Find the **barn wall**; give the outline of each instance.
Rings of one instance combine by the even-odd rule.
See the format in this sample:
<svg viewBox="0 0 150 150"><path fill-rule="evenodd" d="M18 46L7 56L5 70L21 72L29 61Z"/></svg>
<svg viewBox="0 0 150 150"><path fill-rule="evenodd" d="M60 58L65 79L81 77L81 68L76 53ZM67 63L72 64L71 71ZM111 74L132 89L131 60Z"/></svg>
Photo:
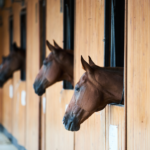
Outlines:
<svg viewBox="0 0 150 150"><path fill-rule="evenodd" d="M83 56L86 61L88 61L88 56L90 56L97 65L102 66L104 65L104 45L103 41L104 37L104 0L86 0L88 1L80 0L76 0L75 21L75 64L74 64L75 83L77 83L81 76L84 72L81 65L81 55ZM87 120L82 124L80 130L77 132L75 132L75 150L79 150L83 149L90 150L96 150L100 149L105 150L105 109L100 112L98 112L94 114Z"/></svg>
<svg viewBox="0 0 150 150"><path fill-rule="evenodd" d="M35 94L33 87L33 84L36 76L39 70L40 59L39 52L39 19L38 15L39 11L39 7L38 0L26 0L27 14L27 49L26 56L27 54L26 62L27 60L26 67L26 90L27 94L26 115L26 149L31 150L37 150L39 146L39 96Z"/></svg>
<svg viewBox="0 0 150 150"><path fill-rule="evenodd" d="M8 131L8 132L12 133L12 109L13 99L9 97L9 86L12 85L12 79L9 79L5 85L3 86L2 99L2 124ZM10 12L9 10L5 10L3 9L2 11L1 9L2 22L3 24L1 28L2 28L1 36L2 42L1 46L2 54L3 56L7 56L9 53L9 20ZM5 5L5 9L7 7L7 8L11 6L11 2L10 4L9 1L6 1Z"/></svg>
<svg viewBox="0 0 150 150"><path fill-rule="evenodd" d="M98 1L94 0L96 1L89 0L85 2L84 0L76 0L75 33L75 84L79 80L84 71L82 68L80 58L81 60L81 54L88 62L88 54L92 58L97 65L102 66L103 66L104 58L104 46L103 42L104 36L104 1L102 0ZM75 149L79 150L80 149L94 149L92 150L101 149L105 150L109 149L109 127L110 125L114 125L118 127L118 149L124 150L125 142L125 131L124 133L125 127L125 122L124 117L125 119L124 107L121 107L108 105L105 109L100 112L96 113L89 118L88 120L83 123L79 132L75 133Z"/></svg>
<svg viewBox="0 0 150 150"><path fill-rule="evenodd" d="M148 0L132 0L128 1L128 22L127 26L128 30L127 41L128 45L127 46L127 55L128 53L127 60L128 58L127 65L127 149L138 150L142 150L140 149L146 150L150 149L149 134L150 136L150 113L149 109L150 103L150 83L150 41L149 43L150 37L150 1Z"/></svg>
<svg viewBox="0 0 150 150"><path fill-rule="evenodd" d="M66 131L62 123L63 116L65 112L65 107L69 102L73 93L73 90L63 90L62 92L62 82L59 82L47 89L46 94L46 99L47 103L46 110L46 150L52 149L52 150L56 149L65 150L73 150L74 143L74 134L70 132ZM53 38L62 48L63 46L63 13L60 13L60 0L47 0L47 12L46 35L46 39L53 43ZM47 56L50 52L47 48Z"/></svg>
<svg viewBox="0 0 150 150"><path fill-rule="evenodd" d="M25 146L25 109L21 104L21 92L24 88L25 90L25 82L21 82L20 79L20 71L16 71L18 72L15 72L12 79L11 79L4 85L2 95L3 95L1 99L2 103L2 120L1 122L2 124L8 131L10 133L18 140L18 144ZM1 10L3 24L0 36L1 40L1 45L4 57L5 55L6 57L9 53L9 16L12 15L13 15L13 36L13 41L17 43L18 46L20 46L20 11L22 7L20 3L14 3L12 4L10 0L6 0L8 1L5 1L5 6L3 10ZM13 87L13 98L10 98L9 95L9 88L11 84ZM5 9L7 8L8 10Z"/></svg>
<svg viewBox="0 0 150 150"><path fill-rule="evenodd" d="M20 71L15 72L13 76L13 80L11 79L4 85L3 89L3 93L2 102L3 102L2 109L3 110L2 117L2 125L17 139L19 144L26 147L28 150L33 149L37 150L39 146L39 97L35 95L33 88L33 83L39 69L39 32L39 28L38 5L38 0L30 1L31 0L26 0L25 5L27 8L27 68L26 72L27 74L27 78L26 82L20 81ZM3 25L0 31L2 33L0 36L2 44L1 48L3 51L3 55L6 56L9 54L9 17L11 13L13 15L14 23L14 35L13 39L20 47L20 17L21 3L14 3L12 4L10 0L5 0L5 8L12 8L12 11L2 9L0 12L3 18ZM21 102L21 94L24 89L26 93L27 99L27 105L23 106ZM13 85L14 96L11 99L9 96L9 85Z"/></svg>
<svg viewBox="0 0 150 150"><path fill-rule="evenodd" d="M18 144L19 144L25 147L25 113L26 107L22 105L21 100L21 94L24 89L25 91L25 87L26 83L25 82L20 80L20 71L18 71L13 74L13 82L14 92L12 108L13 109L12 113L13 115L12 120L12 133L14 137L18 140ZM16 42L19 47L20 47L20 14L22 7L20 3L13 3L12 5L13 23L13 30L14 32L13 41Z"/></svg>

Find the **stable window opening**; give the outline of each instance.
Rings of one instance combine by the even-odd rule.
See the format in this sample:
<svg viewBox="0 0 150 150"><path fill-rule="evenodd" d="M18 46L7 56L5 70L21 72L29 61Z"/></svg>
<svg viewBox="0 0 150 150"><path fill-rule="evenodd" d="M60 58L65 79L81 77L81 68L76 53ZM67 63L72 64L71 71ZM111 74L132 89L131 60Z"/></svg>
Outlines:
<svg viewBox="0 0 150 150"><path fill-rule="evenodd" d="M25 51L26 51L26 9L24 9L21 11L20 18L20 27L21 33L20 31L21 35L21 49ZM21 69L21 80L24 81L26 80L26 70L25 69Z"/></svg>
<svg viewBox="0 0 150 150"><path fill-rule="evenodd" d="M125 15L125 0L105 0L105 13L104 38L104 66L107 67L124 67L124 33ZM122 98L120 101L123 99L123 95Z"/></svg>
<svg viewBox="0 0 150 150"><path fill-rule="evenodd" d="M10 53L12 51L13 47L13 16L10 16L9 19L9 45Z"/></svg>
<svg viewBox="0 0 150 150"><path fill-rule="evenodd" d="M74 50L74 0L64 0L63 3L64 8L63 15L63 28L64 32L63 35L64 43L63 48L66 49ZM63 83L63 88L66 89L73 89L73 87L71 83L67 81L64 80Z"/></svg>
<svg viewBox="0 0 150 150"><path fill-rule="evenodd" d="M40 3L39 7L40 5L40 68L43 64L43 62L45 58L46 54L46 41L45 43L46 39L46 4L45 0L40 0L39 5Z"/></svg>

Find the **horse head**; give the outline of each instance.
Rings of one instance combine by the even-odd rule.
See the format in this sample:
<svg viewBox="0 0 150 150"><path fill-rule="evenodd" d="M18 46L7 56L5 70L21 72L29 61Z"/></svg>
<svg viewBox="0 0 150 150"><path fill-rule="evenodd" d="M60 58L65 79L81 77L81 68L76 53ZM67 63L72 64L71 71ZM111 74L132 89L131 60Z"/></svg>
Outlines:
<svg viewBox="0 0 150 150"><path fill-rule="evenodd" d="M17 47L16 43L13 44L13 49L7 57L3 57L2 62L0 66L0 86L2 87L5 82L10 78L11 78L14 72L20 69L25 69L25 51Z"/></svg>
<svg viewBox="0 0 150 150"><path fill-rule="evenodd" d="M75 86L74 94L67 108L63 119L63 123L66 129L69 130L74 131L78 131L80 128L80 124L82 123L88 118L95 112L99 111L105 108L106 105L113 102L119 103L121 99L123 86L123 69L120 69L116 70L103 68L96 66L89 56L89 64L84 60L81 55L81 61L83 69L86 71L82 76L79 81Z"/></svg>
<svg viewBox="0 0 150 150"><path fill-rule="evenodd" d="M47 88L55 83L59 81L66 80L72 83L73 86L73 54L71 50L63 50L54 40L54 46L52 46L47 40L46 43L48 47L51 52L48 56L43 62L43 64L36 78L33 86L36 94L37 94L40 96L44 93L45 93L46 88Z"/></svg>

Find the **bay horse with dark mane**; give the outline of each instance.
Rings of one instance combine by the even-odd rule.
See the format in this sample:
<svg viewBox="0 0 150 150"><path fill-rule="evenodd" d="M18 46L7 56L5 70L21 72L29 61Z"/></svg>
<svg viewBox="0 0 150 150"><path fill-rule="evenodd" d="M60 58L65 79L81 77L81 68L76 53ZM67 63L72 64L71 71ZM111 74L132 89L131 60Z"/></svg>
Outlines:
<svg viewBox="0 0 150 150"><path fill-rule="evenodd" d="M43 64L36 78L33 86L36 94L37 94L40 96L45 93L46 88L47 88L55 83L59 81L67 80L68 81L73 85L73 51L71 50L66 50L62 49L54 40L54 46L52 46L47 40L46 43L48 47L51 52L48 56L43 62Z"/></svg>
<svg viewBox="0 0 150 150"><path fill-rule="evenodd" d="M26 58L25 50L22 49L18 47L17 46L15 42L13 45L13 48L9 55L7 57L3 57L2 64L1 62L0 69L0 87L2 87L5 82L12 77L13 73L18 70L23 69L25 70Z"/></svg>
<svg viewBox="0 0 150 150"><path fill-rule="evenodd" d="M75 87L74 94L68 106L63 119L63 123L66 129L69 130L74 131L78 131L80 128L80 124L81 124L95 112L99 111L105 108L107 104L114 103L119 104L121 100L122 96L123 86L123 68L114 68L100 67L94 64L94 63L90 57L89 58L89 64L84 60L81 55L81 61L83 68L86 72L84 73Z"/></svg>

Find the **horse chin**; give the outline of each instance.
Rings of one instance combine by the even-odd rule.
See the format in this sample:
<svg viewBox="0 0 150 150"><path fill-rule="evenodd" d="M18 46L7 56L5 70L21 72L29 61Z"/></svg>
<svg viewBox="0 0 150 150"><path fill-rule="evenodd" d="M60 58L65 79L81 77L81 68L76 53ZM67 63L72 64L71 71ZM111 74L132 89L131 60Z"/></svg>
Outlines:
<svg viewBox="0 0 150 150"><path fill-rule="evenodd" d="M41 90L43 91L39 91L36 93L38 96L42 96L45 92L45 90Z"/></svg>
<svg viewBox="0 0 150 150"><path fill-rule="evenodd" d="M45 93L45 89L39 89L37 92L35 89L35 93L39 96L41 96Z"/></svg>

